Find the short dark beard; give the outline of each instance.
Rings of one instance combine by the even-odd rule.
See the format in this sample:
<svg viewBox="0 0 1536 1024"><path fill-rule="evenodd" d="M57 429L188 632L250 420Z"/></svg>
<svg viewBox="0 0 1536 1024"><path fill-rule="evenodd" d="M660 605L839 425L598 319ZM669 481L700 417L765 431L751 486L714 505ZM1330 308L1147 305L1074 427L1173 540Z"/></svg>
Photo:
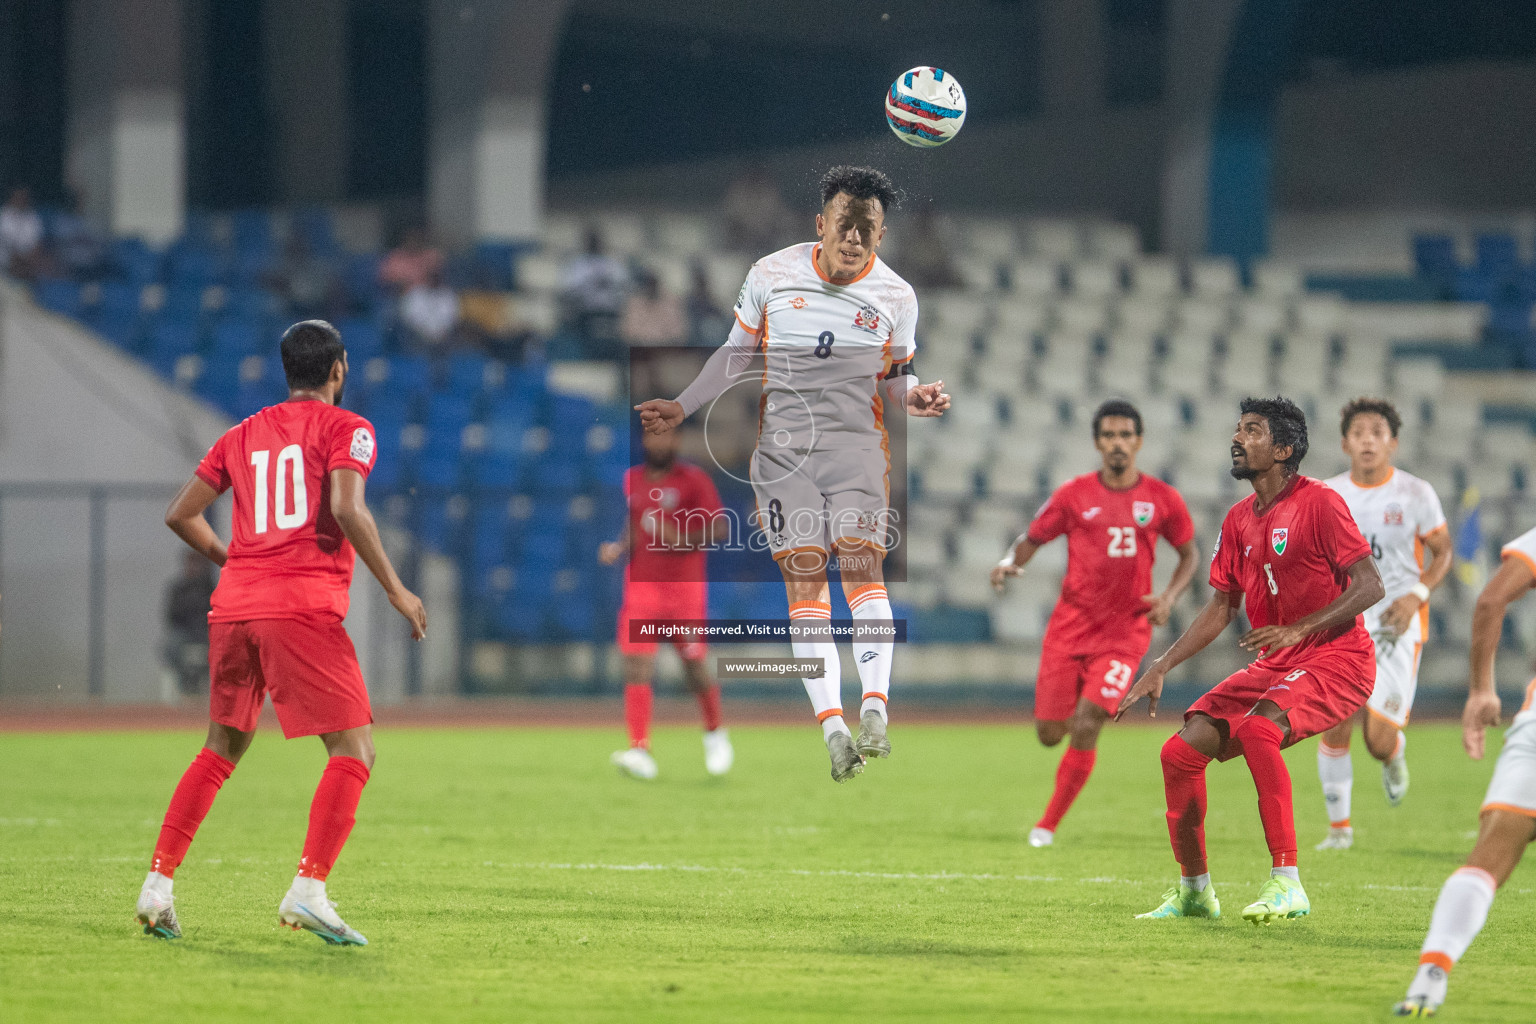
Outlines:
<svg viewBox="0 0 1536 1024"><path fill-rule="evenodd" d="M1234 478L1240 480L1250 481L1260 475L1259 471L1253 469L1245 464L1240 466L1234 465L1230 470L1230 475Z"/></svg>

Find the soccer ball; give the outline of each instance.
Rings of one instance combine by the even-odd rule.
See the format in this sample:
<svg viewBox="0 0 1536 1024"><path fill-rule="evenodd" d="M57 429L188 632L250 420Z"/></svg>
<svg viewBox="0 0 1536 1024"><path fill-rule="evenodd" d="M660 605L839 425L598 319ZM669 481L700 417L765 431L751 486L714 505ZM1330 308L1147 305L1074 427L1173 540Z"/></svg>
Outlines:
<svg viewBox="0 0 1536 1024"><path fill-rule="evenodd" d="M964 93L957 79L940 69L921 65L906 72L892 84L885 100L886 119L894 133L906 144L924 148L939 146L954 138L964 123L967 108Z"/></svg>

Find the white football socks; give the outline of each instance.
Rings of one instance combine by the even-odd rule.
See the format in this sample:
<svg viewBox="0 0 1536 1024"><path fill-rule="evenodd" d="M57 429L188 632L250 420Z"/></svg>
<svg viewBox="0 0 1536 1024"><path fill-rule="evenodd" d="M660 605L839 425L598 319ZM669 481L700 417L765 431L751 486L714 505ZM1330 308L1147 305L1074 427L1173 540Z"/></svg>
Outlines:
<svg viewBox="0 0 1536 1024"><path fill-rule="evenodd" d="M1272 877L1281 876L1291 879L1299 884L1300 880L1298 866L1286 866L1284 867L1273 867L1271 872Z"/></svg>
<svg viewBox="0 0 1536 1024"><path fill-rule="evenodd" d="M1210 876L1208 872L1195 876L1181 876L1181 884L1185 887L1197 892L1202 891L1210 885Z"/></svg>
<svg viewBox="0 0 1536 1024"><path fill-rule="evenodd" d="M886 718L894 644L893 640L881 641L855 638L853 647L863 694L860 715L873 709ZM855 627L862 621L892 622L893 614L887 590L883 584L871 583L858 587L849 595L848 599Z"/></svg>
<svg viewBox="0 0 1536 1024"><path fill-rule="evenodd" d="M1321 782L1330 823L1335 828L1347 827L1350 823L1353 779L1352 764L1348 747L1336 748L1319 741L1317 755L1318 772Z"/></svg>
<svg viewBox="0 0 1536 1024"><path fill-rule="evenodd" d="M290 890L293 894L301 899L311 899L322 900L326 898L326 885L324 881L307 876L296 875Z"/></svg>
<svg viewBox="0 0 1536 1024"><path fill-rule="evenodd" d="M836 644L832 639L830 629L831 607L828 602L806 601L790 604L789 615L792 625L802 628L825 624L825 631L813 631L810 636L792 638L792 652L797 659L821 658L825 670L820 677L803 677L803 682L817 718L823 724L824 734L830 736L831 731L849 731L841 716L841 699L840 660Z"/></svg>
<svg viewBox="0 0 1536 1024"><path fill-rule="evenodd" d="M1485 923L1497 889L1493 875L1480 868L1464 866L1453 873L1444 884L1435 905L1429 930L1421 950L1421 964L1435 964L1447 971L1461 959Z"/></svg>
<svg viewBox="0 0 1536 1024"><path fill-rule="evenodd" d="M152 890L164 896L172 895L173 887L173 879L157 872L152 871L147 874L142 890Z"/></svg>

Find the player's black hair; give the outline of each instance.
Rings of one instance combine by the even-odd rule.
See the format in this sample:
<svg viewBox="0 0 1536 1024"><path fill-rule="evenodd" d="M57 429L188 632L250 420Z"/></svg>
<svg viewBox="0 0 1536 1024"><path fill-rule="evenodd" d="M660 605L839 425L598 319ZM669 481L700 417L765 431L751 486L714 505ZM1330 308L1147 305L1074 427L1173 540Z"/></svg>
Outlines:
<svg viewBox="0 0 1536 1024"><path fill-rule="evenodd" d="M345 351L339 331L327 321L316 319L295 323L283 335L280 346L282 363L289 389L319 388L327 382L333 365L344 357Z"/></svg>
<svg viewBox="0 0 1536 1024"><path fill-rule="evenodd" d="M1354 417L1363 414L1378 414L1386 420L1392 437L1397 438L1402 422L1401 416L1392 403L1388 400L1368 397L1358 397L1345 405L1341 411L1341 435L1348 435Z"/></svg>
<svg viewBox="0 0 1536 1024"><path fill-rule="evenodd" d="M829 169L821 179L820 188L821 200L823 207L840 192L859 200L878 199L884 213L888 213L899 204L899 191L887 175L873 168L841 165Z"/></svg>
<svg viewBox="0 0 1536 1024"><path fill-rule="evenodd" d="M1271 399L1250 397L1243 399L1240 405L1241 414L1256 414L1266 418L1275 447L1286 446L1291 447L1291 454L1283 463L1293 472L1297 471L1309 448L1307 424L1304 413L1290 400L1281 395Z"/></svg>
<svg viewBox="0 0 1536 1024"><path fill-rule="evenodd" d="M1131 419L1137 436L1141 436L1143 432L1143 423L1139 411L1128 401L1121 399L1112 399L1106 401L1099 406L1094 415L1092 423L1092 436L1096 440L1101 423L1106 417L1123 417Z"/></svg>

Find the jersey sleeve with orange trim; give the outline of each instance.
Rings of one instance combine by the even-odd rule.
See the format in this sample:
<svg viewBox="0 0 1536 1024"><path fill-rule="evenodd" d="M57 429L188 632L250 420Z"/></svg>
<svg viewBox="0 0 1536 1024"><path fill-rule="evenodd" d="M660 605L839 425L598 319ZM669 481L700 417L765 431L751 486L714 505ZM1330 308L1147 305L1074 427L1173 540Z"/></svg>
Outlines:
<svg viewBox="0 0 1536 1024"><path fill-rule="evenodd" d="M918 304L915 292L908 288L905 302L899 304L893 319L890 341L890 357L893 364L898 364L910 360L916 353L916 329L918 317Z"/></svg>
<svg viewBox="0 0 1536 1024"><path fill-rule="evenodd" d="M1501 550L1502 556L1506 558L1515 557L1526 563L1526 564L1536 576L1536 529L1532 529L1510 541Z"/></svg>
<svg viewBox="0 0 1536 1024"><path fill-rule="evenodd" d="M769 289L763 275L759 270L760 263L754 263L747 276L739 292L734 309L734 313L742 328L751 334L757 334L762 327L766 303Z"/></svg>
<svg viewBox="0 0 1536 1024"><path fill-rule="evenodd" d="M1448 525L1439 497L1433 487L1427 481L1419 480L1416 489L1415 514L1416 518L1415 529L1417 537L1421 539Z"/></svg>

